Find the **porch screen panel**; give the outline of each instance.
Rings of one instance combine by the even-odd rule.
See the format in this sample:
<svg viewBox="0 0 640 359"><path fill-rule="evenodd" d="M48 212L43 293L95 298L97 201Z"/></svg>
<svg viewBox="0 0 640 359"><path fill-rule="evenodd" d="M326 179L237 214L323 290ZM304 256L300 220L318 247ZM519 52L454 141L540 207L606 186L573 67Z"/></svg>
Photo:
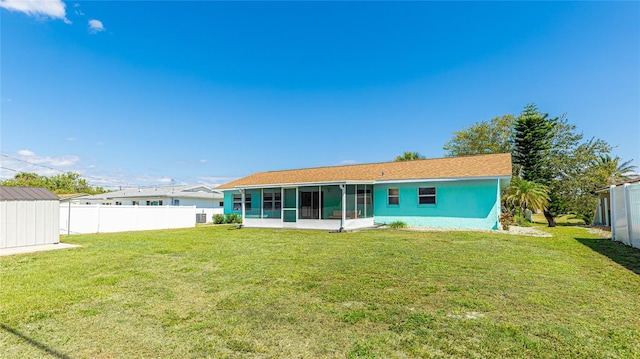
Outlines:
<svg viewBox="0 0 640 359"><path fill-rule="evenodd" d="M282 207L281 188L275 188L273 189L263 189L262 212L263 218L281 218Z"/></svg>
<svg viewBox="0 0 640 359"><path fill-rule="evenodd" d="M288 188L283 190L284 199L283 214L283 222L296 222L297 217L296 198L296 188Z"/></svg>
<svg viewBox="0 0 640 359"><path fill-rule="evenodd" d="M369 218L373 217L372 194L372 185L357 185L357 211L358 218Z"/></svg>
<svg viewBox="0 0 640 359"><path fill-rule="evenodd" d="M356 210L356 185L347 185L346 190L346 219L353 219L355 218Z"/></svg>
<svg viewBox="0 0 640 359"><path fill-rule="evenodd" d="M342 195L340 187L336 185L329 186L322 186L322 201L322 219L341 219L341 205Z"/></svg>
<svg viewBox="0 0 640 359"><path fill-rule="evenodd" d="M260 218L261 210L261 191L258 189L253 189L251 190L246 190L245 195L245 216L248 218Z"/></svg>

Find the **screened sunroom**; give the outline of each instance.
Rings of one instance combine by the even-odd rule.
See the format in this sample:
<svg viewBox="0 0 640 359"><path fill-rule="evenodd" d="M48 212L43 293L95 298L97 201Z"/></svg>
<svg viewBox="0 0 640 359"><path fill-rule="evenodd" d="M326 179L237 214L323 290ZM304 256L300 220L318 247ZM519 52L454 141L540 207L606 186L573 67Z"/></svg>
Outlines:
<svg viewBox="0 0 640 359"><path fill-rule="evenodd" d="M245 188L230 192L224 196L231 200L232 212L242 214L244 227L295 228L341 230L362 228L373 226L373 184L367 183L334 183L311 185L262 188Z"/></svg>

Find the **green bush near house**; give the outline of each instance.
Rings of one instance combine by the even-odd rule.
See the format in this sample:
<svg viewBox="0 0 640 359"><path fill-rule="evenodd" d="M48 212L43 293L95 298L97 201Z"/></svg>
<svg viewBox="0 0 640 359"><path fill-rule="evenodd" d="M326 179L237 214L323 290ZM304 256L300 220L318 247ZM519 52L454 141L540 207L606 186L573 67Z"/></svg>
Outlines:
<svg viewBox="0 0 640 359"><path fill-rule="evenodd" d="M231 214L226 214L225 217L224 222L228 224L241 224L242 222L242 217L239 215L235 213Z"/></svg>
<svg viewBox="0 0 640 359"><path fill-rule="evenodd" d="M499 222L500 221L503 230L508 230L510 226L514 225L515 222L513 214L508 212L504 212L500 214Z"/></svg>
<svg viewBox="0 0 640 359"><path fill-rule="evenodd" d="M396 229L407 228L408 226L405 222L401 221L395 221L393 222L392 222L387 225L389 228Z"/></svg>
<svg viewBox="0 0 640 359"><path fill-rule="evenodd" d="M221 224L225 223L225 216L222 214L215 214L213 218L213 223L216 224Z"/></svg>

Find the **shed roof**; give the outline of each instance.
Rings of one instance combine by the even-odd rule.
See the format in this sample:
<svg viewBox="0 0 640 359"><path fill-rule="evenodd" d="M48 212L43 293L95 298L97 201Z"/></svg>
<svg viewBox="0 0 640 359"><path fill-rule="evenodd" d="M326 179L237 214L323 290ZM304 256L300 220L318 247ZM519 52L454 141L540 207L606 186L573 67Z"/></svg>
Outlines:
<svg viewBox="0 0 640 359"><path fill-rule="evenodd" d="M59 197L47 189L42 187L10 187L4 186L0 188L0 200L59 200Z"/></svg>
<svg viewBox="0 0 640 359"><path fill-rule="evenodd" d="M259 172L222 185L215 189L228 189L241 187L288 184L319 183L345 181L395 181L425 179L471 178L484 177L502 177L511 176L512 172L511 155L507 154L496 154L406 161L388 162L365 164L286 170L281 171Z"/></svg>

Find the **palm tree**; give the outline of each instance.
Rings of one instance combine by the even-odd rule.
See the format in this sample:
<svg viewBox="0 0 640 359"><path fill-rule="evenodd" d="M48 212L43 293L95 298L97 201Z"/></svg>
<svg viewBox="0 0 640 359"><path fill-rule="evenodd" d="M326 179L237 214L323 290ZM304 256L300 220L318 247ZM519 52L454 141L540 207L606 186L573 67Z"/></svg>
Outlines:
<svg viewBox="0 0 640 359"><path fill-rule="evenodd" d="M514 177L506 192L505 201L507 205L511 205L520 210L520 215L523 215L525 209L536 210L543 210L547 207L549 200L549 190L547 186L533 181L524 180L518 177Z"/></svg>
<svg viewBox="0 0 640 359"><path fill-rule="evenodd" d="M394 161L407 161L424 159L427 158L421 155L417 152L413 152L405 151L402 155L398 155L395 159Z"/></svg>
<svg viewBox="0 0 640 359"><path fill-rule="evenodd" d="M604 176L606 177L607 185L611 185L616 183L625 181L631 179L635 173L634 172L637 166L631 164L632 160L620 163L621 159L617 156L613 158L608 154L601 156L597 159L595 164L600 170L604 172Z"/></svg>

